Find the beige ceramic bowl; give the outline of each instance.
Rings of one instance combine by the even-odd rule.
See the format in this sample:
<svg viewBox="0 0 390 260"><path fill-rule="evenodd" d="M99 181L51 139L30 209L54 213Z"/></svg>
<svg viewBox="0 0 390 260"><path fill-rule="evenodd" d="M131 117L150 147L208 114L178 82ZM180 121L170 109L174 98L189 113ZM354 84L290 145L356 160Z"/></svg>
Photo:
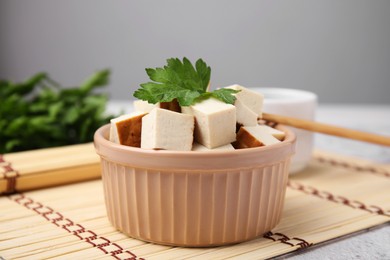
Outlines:
<svg viewBox="0 0 390 260"><path fill-rule="evenodd" d="M283 142L271 146L230 151L200 152L186 152L154 150L148 150L115 144L108 141L110 125L105 125L96 131L94 139L96 151L101 156L102 175L108 218L116 228L131 237L160 244L194 247L204 247L229 244L249 240L261 235L275 227L280 220L284 202L290 159L294 151L295 135L283 127L278 128L286 132L286 138Z"/></svg>

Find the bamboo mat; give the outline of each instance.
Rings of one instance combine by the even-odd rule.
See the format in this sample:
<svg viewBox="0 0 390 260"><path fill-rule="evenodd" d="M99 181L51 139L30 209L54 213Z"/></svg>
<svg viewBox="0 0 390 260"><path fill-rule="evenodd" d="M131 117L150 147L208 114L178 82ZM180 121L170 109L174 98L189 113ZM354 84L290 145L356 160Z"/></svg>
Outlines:
<svg viewBox="0 0 390 260"><path fill-rule="evenodd" d="M30 190L77 182L99 178L100 176L100 160L95 151L93 143L81 144L33 150L29 151L19 152L0 155L0 194L8 194L17 191L21 191Z"/></svg>
<svg viewBox="0 0 390 260"><path fill-rule="evenodd" d="M316 244L390 221L390 167L359 160L321 152L316 152L311 164L305 171L291 176L288 185L283 217L279 225L262 237L240 244L211 248L183 248L155 245L130 238L113 229L106 216L101 180L96 180L4 196L0 197L0 259L42 259L46 258L63 259L242 259L258 259L269 258L297 250L304 250Z"/></svg>

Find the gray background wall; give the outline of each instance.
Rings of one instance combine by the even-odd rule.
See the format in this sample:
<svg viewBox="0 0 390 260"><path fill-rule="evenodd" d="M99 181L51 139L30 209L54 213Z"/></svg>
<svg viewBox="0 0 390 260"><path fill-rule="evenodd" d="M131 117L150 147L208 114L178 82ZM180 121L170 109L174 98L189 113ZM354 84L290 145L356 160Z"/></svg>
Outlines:
<svg viewBox="0 0 390 260"><path fill-rule="evenodd" d="M96 70L111 67L112 75L109 89L112 99L132 99L132 93L140 83L148 81L144 68L164 65L166 58L186 56L192 60L202 57L212 68L212 88L238 83L248 87L269 86L305 89L318 93L321 103L377 103L390 104L390 1L334 0L315 1L311 0L283 1L243 1L169 0L161 1L69 0L65 1L45 0L0 0L0 78L22 80L39 71L47 71L55 79L65 85L76 85Z"/></svg>

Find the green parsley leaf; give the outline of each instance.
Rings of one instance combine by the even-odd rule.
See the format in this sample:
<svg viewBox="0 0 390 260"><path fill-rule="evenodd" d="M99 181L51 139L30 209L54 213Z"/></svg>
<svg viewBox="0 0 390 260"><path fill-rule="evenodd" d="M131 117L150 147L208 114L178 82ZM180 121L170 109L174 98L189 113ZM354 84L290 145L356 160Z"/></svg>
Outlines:
<svg viewBox="0 0 390 260"><path fill-rule="evenodd" d="M211 68L201 59L196 60L195 67L185 56L182 61L177 58L173 58L167 59L167 64L162 68L147 68L146 73L153 82L149 82L141 84L139 89L134 92L133 96L139 99L155 104L159 102L170 102L175 99L176 99L181 106L189 106L195 103L208 98L213 97L230 104L234 103L235 97L233 94L239 92L231 89L222 89L211 92L207 92L211 74Z"/></svg>
<svg viewBox="0 0 390 260"><path fill-rule="evenodd" d="M235 97L233 94L238 93L239 91L231 89L223 88L215 90L212 92L211 93L212 97L213 97L222 101L229 104L234 104L236 98Z"/></svg>

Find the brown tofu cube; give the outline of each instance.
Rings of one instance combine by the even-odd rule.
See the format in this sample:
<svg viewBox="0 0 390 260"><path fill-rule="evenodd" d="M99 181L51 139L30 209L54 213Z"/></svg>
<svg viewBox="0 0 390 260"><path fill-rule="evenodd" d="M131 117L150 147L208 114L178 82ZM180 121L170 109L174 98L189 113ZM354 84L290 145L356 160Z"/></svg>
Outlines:
<svg viewBox="0 0 390 260"><path fill-rule="evenodd" d="M136 147L140 147L141 141L142 118L148 113L137 112L121 116L117 118L111 120L110 139L112 141L119 144Z"/></svg>

